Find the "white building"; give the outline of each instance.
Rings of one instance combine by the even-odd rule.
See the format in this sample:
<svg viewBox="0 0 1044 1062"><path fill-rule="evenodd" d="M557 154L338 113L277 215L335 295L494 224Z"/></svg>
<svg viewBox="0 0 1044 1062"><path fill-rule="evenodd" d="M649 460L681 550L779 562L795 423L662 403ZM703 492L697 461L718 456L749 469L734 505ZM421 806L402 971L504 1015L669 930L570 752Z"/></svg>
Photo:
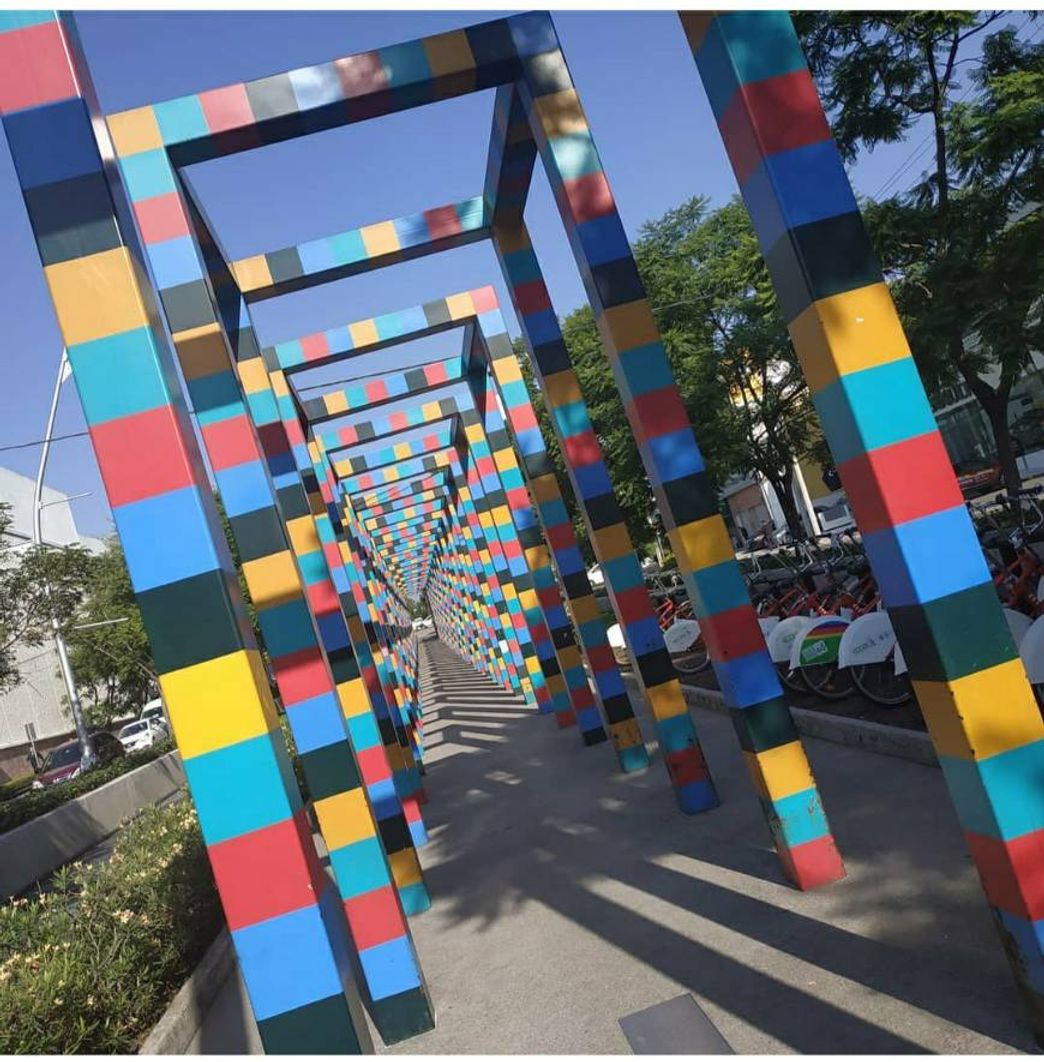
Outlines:
<svg viewBox="0 0 1044 1062"><path fill-rule="evenodd" d="M64 686L60 677L57 654L52 642L38 647L19 647L16 660L23 680L16 688L0 696L0 782L25 773L29 768L27 727L33 727L38 748L45 750L73 731L71 719L63 704ZM0 564L9 552L31 542L33 537L34 480L0 466L0 503L10 506L11 525L0 544ZM43 493L42 530L44 542L54 545L82 544L93 551L104 547L102 540L78 533L67 495L45 486Z"/></svg>

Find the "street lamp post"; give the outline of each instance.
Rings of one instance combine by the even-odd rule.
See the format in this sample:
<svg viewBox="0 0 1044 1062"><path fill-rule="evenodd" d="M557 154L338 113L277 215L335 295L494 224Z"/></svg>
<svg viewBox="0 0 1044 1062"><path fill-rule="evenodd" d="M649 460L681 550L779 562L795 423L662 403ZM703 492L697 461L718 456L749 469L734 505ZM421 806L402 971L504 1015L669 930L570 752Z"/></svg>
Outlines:
<svg viewBox="0 0 1044 1062"><path fill-rule="evenodd" d="M61 673L66 690L81 751L81 769L86 770L97 760L93 741L87 729L80 700L60 623L56 615L52 612L51 625ZM63 349L52 396L46 429L44 435L34 493L33 530L33 541L38 546L43 546L42 519L44 479L59 402L62 385L71 371L67 350Z"/></svg>

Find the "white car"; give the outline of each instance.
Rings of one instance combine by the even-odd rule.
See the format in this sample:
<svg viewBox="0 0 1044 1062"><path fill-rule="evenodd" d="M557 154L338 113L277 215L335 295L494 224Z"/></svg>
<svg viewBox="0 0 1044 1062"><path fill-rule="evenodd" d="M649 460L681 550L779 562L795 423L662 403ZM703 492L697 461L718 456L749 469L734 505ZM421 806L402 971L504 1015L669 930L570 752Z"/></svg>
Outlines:
<svg viewBox="0 0 1044 1062"><path fill-rule="evenodd" d="M142 750L167 737L166 727L154 719L150 718L135 721L125 725L117 735L118 739L128 753Z"/></svg>
<svg viewBox="0 0 1044 1062"><path fill-rule="evenodd" d="M169 732L169 725L167 721L163 703L159 697L146 703L140 715L140 720L151 720L157 723Z"/></svg>

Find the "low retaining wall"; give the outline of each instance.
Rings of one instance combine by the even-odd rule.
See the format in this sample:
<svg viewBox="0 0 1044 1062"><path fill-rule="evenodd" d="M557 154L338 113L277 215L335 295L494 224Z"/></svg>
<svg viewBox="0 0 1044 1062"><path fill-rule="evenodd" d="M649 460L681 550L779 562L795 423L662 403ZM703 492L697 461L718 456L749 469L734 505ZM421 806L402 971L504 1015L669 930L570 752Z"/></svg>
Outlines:
<svg viewBox="0 0 1044 1062"><path fill-rule="evenodd" d="M225 984L235 971L235 956L228 930L223 929L140 1047L138 1053L145 1055L171 1055L184 1054L201 1028L207 1013Z"/></svg>
<svg viewBox="0 0 1044 1062"><path fill-rule="evenodd" d="M186 783L179 754L172 751L0 836L0 899L20 894L34 883L75 858L118 829L122 822L143 808L163 800Z"/></svg>
<svg viewBox="0 0 1044 1062"><path fill-rule="evenodd" d="M903 759L938 768L938 761L929 735L925 732L896 727L805 709L791 705L790 710L797 729L800 734ZM687 703L721 713L728 713L720 691L683 684L682 689ZM629 677L624 680L633 692L637 692L637 683Z"/></svg>

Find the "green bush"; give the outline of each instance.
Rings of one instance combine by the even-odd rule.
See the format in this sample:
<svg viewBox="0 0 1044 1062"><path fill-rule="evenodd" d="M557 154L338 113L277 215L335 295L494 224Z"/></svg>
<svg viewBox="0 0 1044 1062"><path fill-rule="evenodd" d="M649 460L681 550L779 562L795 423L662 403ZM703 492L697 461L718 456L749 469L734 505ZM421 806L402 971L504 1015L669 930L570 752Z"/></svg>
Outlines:
<svg viewBox="0 0 1044 1062"><path fill-rule="evenodd" d="M168 739L139 752L125 755L107 765L90 771L71 780L26 793L17 799L0 804L0 835L104 784L171 751L173 743Z"/></svg>
<svg viewBox="0 0 1044 1062"><path fill-rule="evenodd" d="M52 891L33 899L17 899L0 908L0 1054L87 1053L125 1054L134 1052L222 928L222 914L193 805L186 800L146 810L121 831L110 862L91 866L73 864L57 874Z"/></svg>
<svg viewBox="0 0 1044 1062"><path fill-rule="evenodd" d="M0 802L12 799L28 791L31 787L34 779L34 774L29 774L23 775L0 784Z"/></svg>

